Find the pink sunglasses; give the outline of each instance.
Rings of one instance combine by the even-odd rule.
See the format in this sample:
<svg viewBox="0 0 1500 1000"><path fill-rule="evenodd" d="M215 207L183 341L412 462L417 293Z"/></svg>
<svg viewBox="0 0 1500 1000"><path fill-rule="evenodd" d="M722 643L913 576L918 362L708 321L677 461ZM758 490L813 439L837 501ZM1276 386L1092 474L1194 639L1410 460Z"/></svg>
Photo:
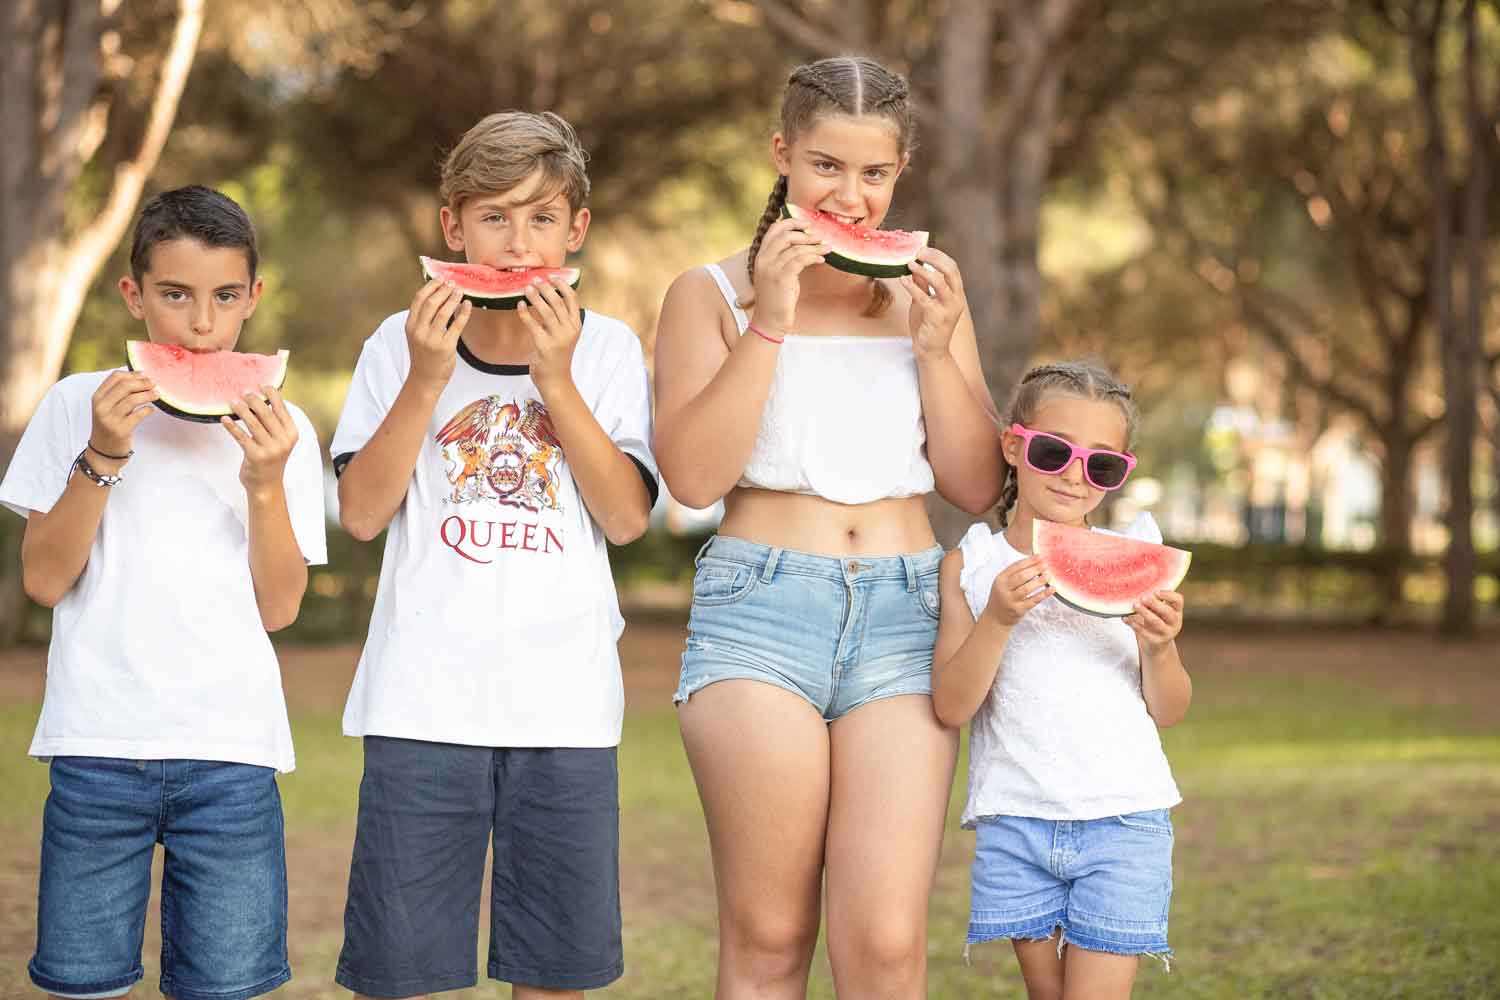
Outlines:
<svg viewBox="0 0 1500 1000"><path fill-rule="evenodd" d="M1076 460L1081 458L1086 479L1091 486L1102 491L1110 491L1120 488L1136 464L1136 459L1132 454L1103 449L1083 448L1055 435L1027 428L1014 422L1009 430L1025 440L1023 454L1026 465L1033 470L1048 475L1060 474Z"/></svg>

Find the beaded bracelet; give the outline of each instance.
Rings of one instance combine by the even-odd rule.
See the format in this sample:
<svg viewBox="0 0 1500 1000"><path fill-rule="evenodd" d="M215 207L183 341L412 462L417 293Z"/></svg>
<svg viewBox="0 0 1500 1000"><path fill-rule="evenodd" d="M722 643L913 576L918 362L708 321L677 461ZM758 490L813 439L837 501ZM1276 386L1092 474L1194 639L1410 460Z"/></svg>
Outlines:
<svg viewBox="0 0 1500 1000"><path fill-rule="evenodd" d="M764 340L774 344L782 344L784 341L784 336L779 338L772 336L758 328L753 322L747 324L747 329L755 334Z"/></svg>
<svg viewBox="0 0 1500 1000"><path fill-rule="evenodd" d="M119 474L102 474L93 469L87 461L86 456L87 448L80 452L74 463L74 468L83 474L85 478L98 487L111 487L117 485L123 480Z"/></svg>

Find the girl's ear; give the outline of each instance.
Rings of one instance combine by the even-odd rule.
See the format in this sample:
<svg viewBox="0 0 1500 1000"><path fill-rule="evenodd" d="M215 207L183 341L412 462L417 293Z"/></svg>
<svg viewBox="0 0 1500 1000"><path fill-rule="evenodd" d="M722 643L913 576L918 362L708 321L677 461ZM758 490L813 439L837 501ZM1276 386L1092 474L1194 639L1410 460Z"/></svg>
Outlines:
<svg viewBox="0 0 1500 1000"><path fill-rule="evenodd" d="M1014 468L1018 468L1022 461L1022 453L1023 439L1009 430L1004 430L1001 435L1002 453L1007 462Z"/></svg>
<svg viewBox="0 0 1500 1000"><path fill-rule="evenodd" d="M791 157L789 145L781 132L777 131L773 135L771 141L771 151L773 163L780 175L785 176L789 174L791 169Z"/></svg>

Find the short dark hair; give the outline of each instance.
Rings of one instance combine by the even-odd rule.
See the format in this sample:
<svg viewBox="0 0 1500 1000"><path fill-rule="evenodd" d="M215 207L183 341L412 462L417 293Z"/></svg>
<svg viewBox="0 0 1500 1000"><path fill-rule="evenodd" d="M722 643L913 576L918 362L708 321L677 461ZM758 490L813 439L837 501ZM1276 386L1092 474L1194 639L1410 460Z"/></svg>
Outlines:
<svg viewBox="0 0 1500 1000"><path fill-rule="evenodd" d="M148 266L151 250L159 244L181 238L189 238L211 247L240 248L246 253L251 281L255 279L258 266L258 255L253 224L241 206L222 192L200 185L191 185L156 194L143 206L134 230L130 254L130 265L133 278L139 284Z"/></svg>

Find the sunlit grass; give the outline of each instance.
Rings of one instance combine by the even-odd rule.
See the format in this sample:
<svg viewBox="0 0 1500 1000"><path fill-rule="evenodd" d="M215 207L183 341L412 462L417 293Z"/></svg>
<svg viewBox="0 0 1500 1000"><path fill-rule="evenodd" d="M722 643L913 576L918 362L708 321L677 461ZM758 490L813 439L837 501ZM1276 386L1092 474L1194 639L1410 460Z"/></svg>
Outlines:
<svg viewBox="0 0 1500 1000"><path fill-rule="evenodd" d="M1500 997L1500 735L1459 714L1395 706L1368 690L1328 680L1224 679L1202 670L1191 717L1164 736L1186 802L1176 810L1177 848L1171 938L1177 956L1170 975L1154 964L1142 966L1137 997L1267 998ZM599 996L619 999L711 996L715 945L712 884L699 804L670 710L631 715L621 753L627 977ZM299 769L281 781L293 851L293 980L278 997L346 997L331 983L360 768L359 744L338 734L338 713L322 711L294 717ZM0 710L0 825L12 834L0 858L0 996L25 995L24 965L32 940L36 839L47 769L23 757L37 706L13 705ZM1021 997L1014 961L1004 943L978 948L969 966L962 959L972 834L956 829L962 763L928 936L932 997ZM821 947L808 996L834 996ZM505 994L485 983L455 996L490 997ZM155 982L154 930L147 947L148 986Z"/></svg>

